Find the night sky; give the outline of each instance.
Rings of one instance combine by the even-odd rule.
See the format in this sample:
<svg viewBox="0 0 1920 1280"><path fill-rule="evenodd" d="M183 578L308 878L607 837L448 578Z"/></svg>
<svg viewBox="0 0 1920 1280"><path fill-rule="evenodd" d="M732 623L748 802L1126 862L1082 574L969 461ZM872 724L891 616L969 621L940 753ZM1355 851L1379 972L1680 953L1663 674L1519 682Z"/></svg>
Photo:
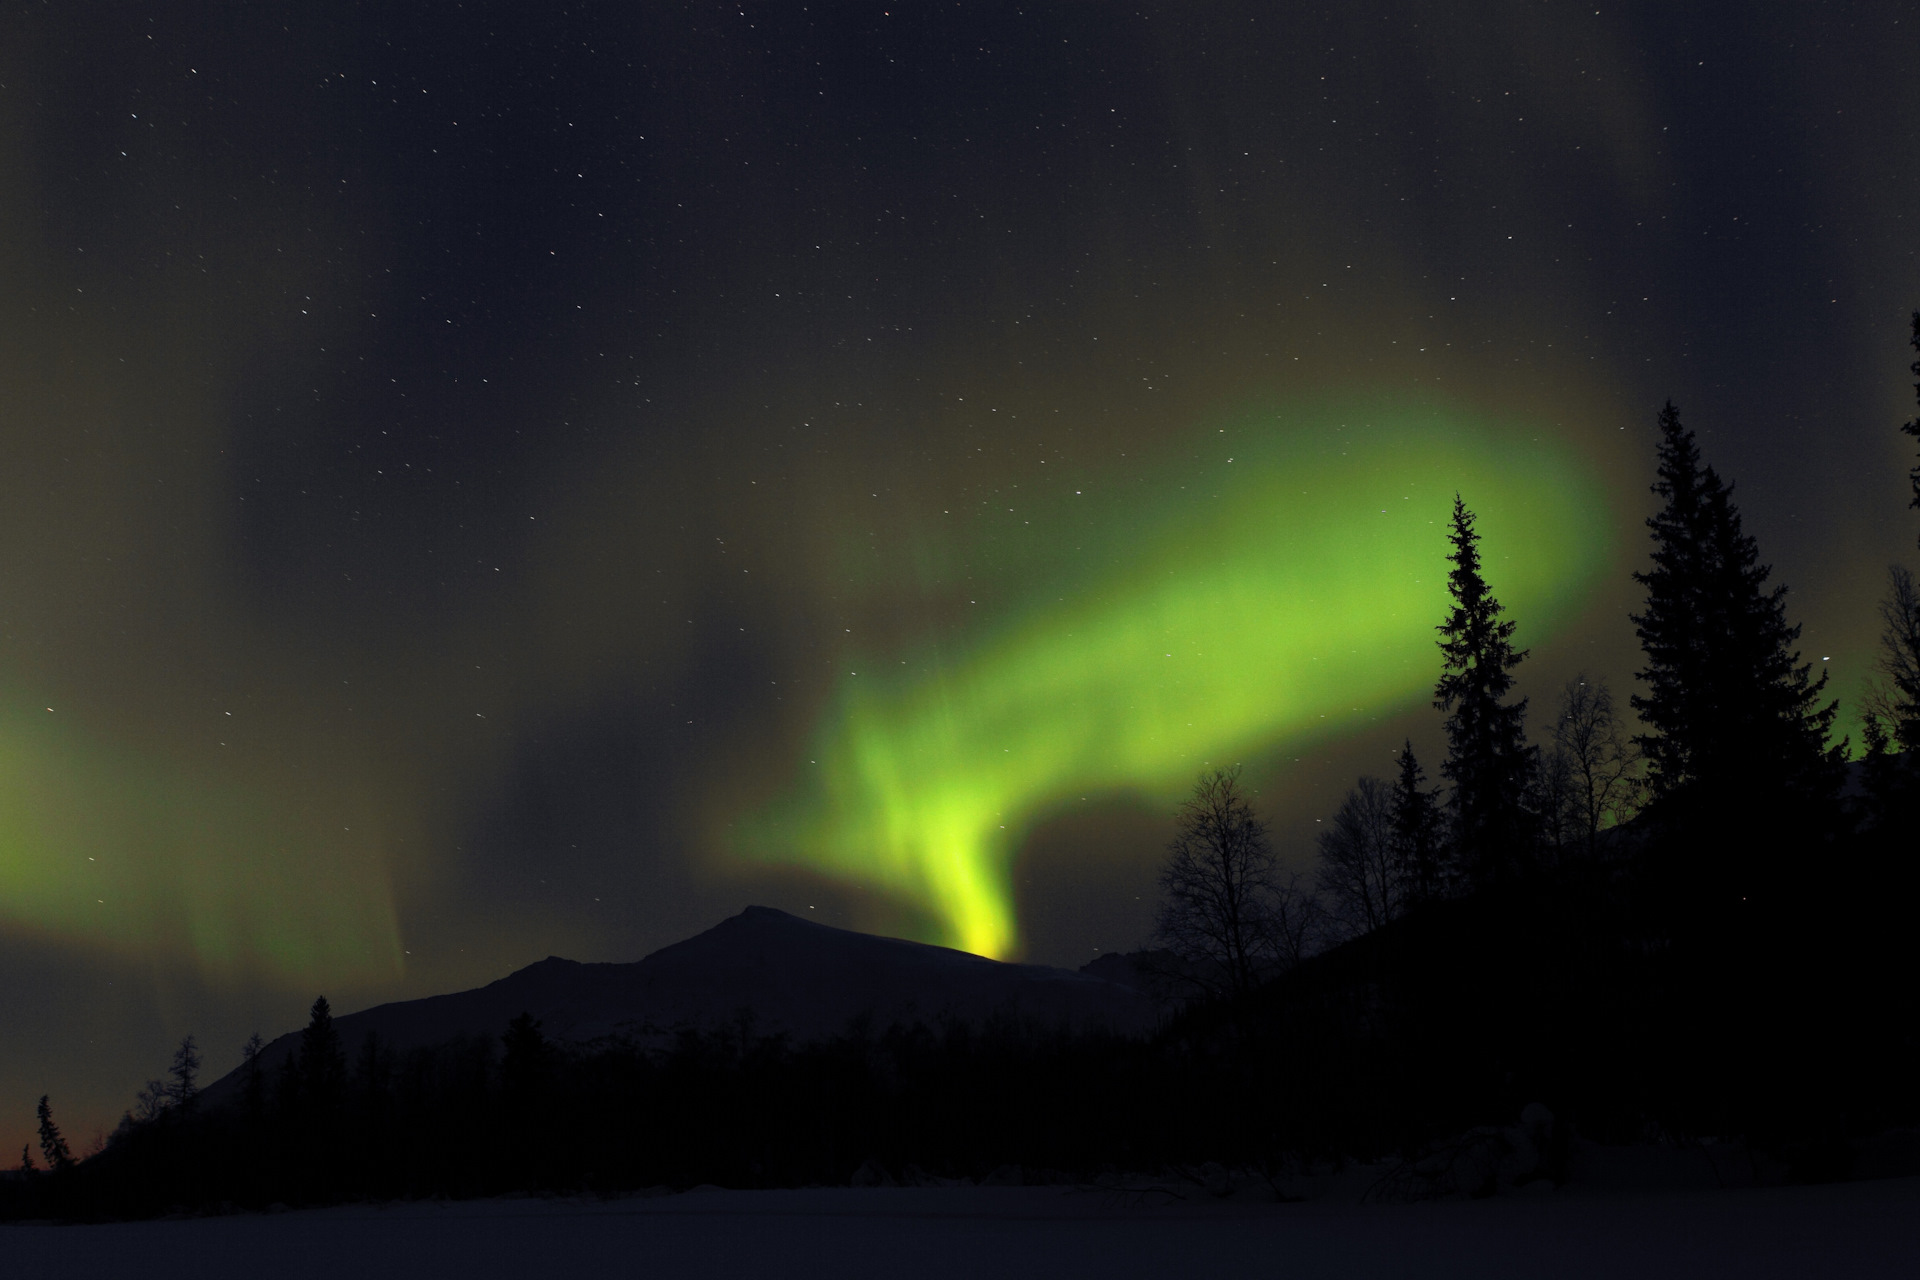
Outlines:
<svg viewBox="0 0 1920 1280"><path fill-rule="evenodd" d="M1445 512L1456 489L1482 517L1491 583L1519 622L1537 714L1582 669L1629 692L1656 411L1671 396L1739 500L1854 731L1886 564L1914 558L1907 316L1920 299L1920 21L1904 3L1687 5L291 4L129 5L7 5L0 46L0 1151L17 1149L43 1091L83 1150L190 1031L224 1072L248 1033L290 1030L321 990L340 1008L480 984L545 955L630 961L757 901L830 922L1066 965L1146 940L1171 807L1203 765L1242 762L1285 855L1306 867L1315 823L1409 735L1434 769Z"/></svg>

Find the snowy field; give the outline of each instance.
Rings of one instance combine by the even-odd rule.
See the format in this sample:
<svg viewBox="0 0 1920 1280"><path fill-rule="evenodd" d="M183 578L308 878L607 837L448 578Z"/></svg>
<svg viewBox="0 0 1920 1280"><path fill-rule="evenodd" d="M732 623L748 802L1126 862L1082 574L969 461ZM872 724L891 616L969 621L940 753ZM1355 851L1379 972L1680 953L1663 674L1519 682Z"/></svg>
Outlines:
<svg viewBox="0 0 1920 1280"><path fill-rule="evenodd" d="M117 1276L187 1280L272 1276L276 1280L383 1280L387 1277L881 1277L1274 1277L1578 1277L1613 1278L1920 1277L1920 1178L1832 1186L1540 1196L1406 1205L1189 1201L1069 1188L897 1188L694 1192L608 1201L522 1199L368 1207L93 1226L0 1225L5 1274L46 1279Z"/></svg>

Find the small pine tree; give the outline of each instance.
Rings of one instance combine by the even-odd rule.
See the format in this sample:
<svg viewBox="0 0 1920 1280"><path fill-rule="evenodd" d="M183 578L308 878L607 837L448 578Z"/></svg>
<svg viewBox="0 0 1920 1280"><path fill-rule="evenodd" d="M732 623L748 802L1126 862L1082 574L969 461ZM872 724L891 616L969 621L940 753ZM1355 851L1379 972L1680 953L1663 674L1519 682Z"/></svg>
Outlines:
<svg viewBox="0 0 1920 1280"><path fill-rule="evenodd" d="M23 1144L21 1163L18 1170L24 1174L30 1174L36 1172L37 1168L32 1158L30 1144Z"/></svg>
<svg viewBox="0 0 1920 1280"><path fill-rule="evenodd" d="M1648 592L1645 611L1632 616L1648 662L1639 675L1648 692L1630 699L1650 731L1636 738L1650 765L1650 785L1659 799L1690 792L1707 807L1757 808L1755 799L1811 801L1833 791L1838 758L1825 744L1838 705L1818 703L1827 678L1814 679L1793 646L1801 629L1785 621L1785 586L1765 587L1771 568L1759 562L1755 540L1744 533L1731 488L1703 463L1693 435L1669 401L1660 415L1659 469L1653 492L1665 501L1662 510L1647 521L1655 544L1651 568L1633 576Z"/></svg>
<svg viewBox="0 0 1920 1280"><path fill-rule="evenodd" d="M182 1040L175 1053L169 1069L170 1081L166 1087L168 1101L174 1107L184 1111L192 1107L199 1094L197 1079L202 1062L193 1036L189 1035Z"/></svg>
<svg viewBox="0 0 1920 1280"><path fill-rule="evenodd" d="M1880 717L1869 711L1862 719L1863 747L1863 758L1870 762L1883 762L1887 757L1891 744L1891 740Z"/></svg>
<svg viewBox="0 0 1920 1280"><path fill-rule="evenodd" d="M327 1113L340 1103L347 1066L338 1031L334 1027L329 1003L323 995L318 997L311 1008L309 1025L302 1031L300 1055L300 1086L306 1106L316 1115Z"/></svg>
<svg viewBox="0 0 1920 1280"><path fill-rule="evenodd" d="M1404 741L1392 794L1392 834L1404 896L1409 906L1446 897L1450 880L1438 794L1425 787L1425 774L1408 739Z"/></svg>
<svg viewBox="0 0 1920 1280"><path fill-rule="evenodd" d="M53 1118L48 1095L43 1095L39 1101L37 1111L39 1143L44 1161L48 1169L57 1171L72 1167L74 1162L66 1142Z"/></svg>
<svg viewBox="0 0 1920 1280"><path fill-rule="evenodd" d="M1463 871L1478 884L1504 880L1520 870L1532 852L1532 819L1525 806L1537 754L1525 741L1526 699L1504 702L1514 684L1513 671L1528 654L1510 643L1517 624L1506 620L1483 575L1474 516L1457 494L1452 515L1449 591L1456 603L1446 622L1437 627L1445 663L1435 690L1435 708L1448 713L1446 728L1450 751L1440 771L1453 785L1449 803L1453 840Z"/></svg>

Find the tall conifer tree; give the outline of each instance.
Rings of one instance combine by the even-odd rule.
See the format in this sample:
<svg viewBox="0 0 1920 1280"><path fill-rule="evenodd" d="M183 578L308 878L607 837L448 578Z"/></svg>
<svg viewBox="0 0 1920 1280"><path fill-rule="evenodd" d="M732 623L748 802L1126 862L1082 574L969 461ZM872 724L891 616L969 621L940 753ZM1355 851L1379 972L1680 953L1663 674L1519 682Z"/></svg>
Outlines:
<svg viewBox="0 0 1920 1280"><path fill-rule="evenodd" d="M1785 585L1765 586L1772 569L1758 561L1757 542L1745 532L1730 487L1701 458L1693 433L1684 427L1671 402L1661 411L1658 478L1652 490L1665 504L1648 522L1655 545L1651 568L1633 576L1648 592L1645 610L1631 617L1648 659L1639 676L1648 689L1630 700L1650 731L1637 738L1650 764L1654 795L1665 800L1685 792L1718 808L1751 812L1754 803L1815 800L1832 792L1838 758L1825 744L1838 703L1819 704L1827 677L1814 680L1794 646L1801 629L1785 621Z"/></svg>
<svg viewBox="0 0 1920 1280"><path fill-rule="evenodd" d="M1532 818L1524 806L1537 754L1525 744L1526 699L1505 703L1514 683L1513 671L1527 654L1510 643L1517 624L1501 617L1502 608L1484 580L1473 514L1457 494L1452 516L1449 591L1456 603L1447 621L1437 628L1445 664L1435 690L1435 707L1449 714L1445 725L1450 749L1440 771L1453 784L1448 804L1456 855L1463 873L1480 885L1502 879L1518 871L1532 854Z"/></svg>

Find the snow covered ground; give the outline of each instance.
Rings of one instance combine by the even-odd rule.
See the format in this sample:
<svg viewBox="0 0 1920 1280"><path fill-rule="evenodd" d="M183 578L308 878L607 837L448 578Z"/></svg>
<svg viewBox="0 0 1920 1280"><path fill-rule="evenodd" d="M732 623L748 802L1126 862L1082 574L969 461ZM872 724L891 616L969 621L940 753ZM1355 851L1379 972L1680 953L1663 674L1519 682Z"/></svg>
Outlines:
<svg viewBox="0 0 1920 1280"><path fill-rule="evenodd" d="M607 1201L521 1199L367 1207L92 1226L0 1225L0 1254L6 1274L44 1279L116 1276L161 1280L272 1276L276 1280L383 1280L387 1277L449 1277L466 1280L532 1276L741 1277L1155 1277L1207 1276L1406 1277L1785 1278L1920 1277L1920 1178L1823 1186L1615 1193L1578 1192L1398 1205L1361 1204L1338 1198L1283 1204L1050 1187L848 1188L778 1191L704 1191Z"/></svg>

